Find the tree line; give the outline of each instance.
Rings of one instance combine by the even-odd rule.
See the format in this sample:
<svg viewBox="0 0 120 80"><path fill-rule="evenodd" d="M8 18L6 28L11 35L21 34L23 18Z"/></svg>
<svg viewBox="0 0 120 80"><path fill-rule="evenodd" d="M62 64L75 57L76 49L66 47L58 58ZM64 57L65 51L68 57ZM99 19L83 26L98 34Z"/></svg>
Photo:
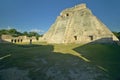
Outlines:
<svg viewBox="0 0 120 80"><path fill-rule="evenodd" d="M30 37L35 36L38 41L39 36L40 37L42 37L42 35L41 35L36 32L30 32L24 31L26 32L20 32L15 29L1 29L0 32L0 36L3 34L10 35L14 37L23 36L25 36Z"/></svg>

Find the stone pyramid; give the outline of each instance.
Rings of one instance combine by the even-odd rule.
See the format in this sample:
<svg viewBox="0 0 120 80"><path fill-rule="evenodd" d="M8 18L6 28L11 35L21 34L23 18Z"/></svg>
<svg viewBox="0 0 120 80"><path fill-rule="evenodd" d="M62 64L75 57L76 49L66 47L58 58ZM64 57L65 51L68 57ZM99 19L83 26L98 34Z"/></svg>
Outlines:
<svg viewBox="0 0 120 80"><path fill-rule="evenodd" d="M60 14L60 16L58 16L55 22L50 28L47 33L44 34L43 38L46 42L51 43L86 43L95 41L99 40L98 41L106 42L113 41L118 41L118 39L116 37L97 17L93 15L90 9L86 7L86 4L81 4L74 6L74 7L63 10Z"/></svg>

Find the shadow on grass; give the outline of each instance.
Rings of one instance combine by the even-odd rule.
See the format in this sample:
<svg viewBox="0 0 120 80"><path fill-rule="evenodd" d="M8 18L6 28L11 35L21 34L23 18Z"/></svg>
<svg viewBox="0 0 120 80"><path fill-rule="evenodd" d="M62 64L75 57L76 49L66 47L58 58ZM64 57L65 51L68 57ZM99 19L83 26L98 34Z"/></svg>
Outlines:
<svg viewBox="0 0 120 80"><path fill-rule="evenodd" d="M10 64L10 67L11 66L17 64L18 64L20 63L16 61L19 61L21 62L27 60L33 60L31 59L37 56L44 56L53 51L53 46L51 45L45 45L47 46L43 45L35 45L37 44L33 45L35 44L30 45L26 44L28 45L21 45L10 43L0 43L0 55L1 61L4 60L2 61L7 60L9 61L7 62L15 62L15 64ZM3 57L6 56L9 55L11 55L7 57ZM5 67L9 67L9 64L8 66ZM22 66L24 66L23 64Z"/></svg>
<svg viewBox="0 0 120 80"><path fill-rule="evenodd" d="M1 57L0 64L0 71L1 69L0 73L1 75L1 72L6 70L10 71L9 69L13 68L14 70L11 71L18 69L23 70L27 70L29 71L29 75L28 75L31 79L32 80L40 80L38 79L45 80L81 80L85 80L92 79L94 80L99 79L97 80L101 80L103 78L107 78L106 73L99 69L95 66L86 62L78 57L70 54L64 54L57 52L53 52L54 48L54 46L52 45L33 45L35 44L29 45L21 45L9 43L0 43L0 59ZM9 80L12 76L16 76L17 72L13 72L15 73L9 74L5 75ZM0 78L1 80L5 80L5 78L4 78L0 76ZM7 76L8 75L12 75L11 77ZM94 79L92 78L96 78L97 79ZM79 49L80 48L76 49L79 50ZM21 77L20 80L22 80ZM11 74L15 74L13 75ZM15 78L14 80L16 80ZM7 56L8 55L10 56ZM18 71L20 70L17 70ZM19 75L20 77L20 74Z"/></svg>
<svg viewBox="0 0 120 80"><path fill-rule="evenodd" d="M117 42L109 43L110 42L106 43L102 43L100 42L105 40L104 39L100 39L98 40L97 40L93 42L83 45L73 49L74 50L79 53L84 57L90 60L92 64L96 65L100 68L108 72L110 76L111 76L113 80L120 80L120 46L115 43Z"/></svg>

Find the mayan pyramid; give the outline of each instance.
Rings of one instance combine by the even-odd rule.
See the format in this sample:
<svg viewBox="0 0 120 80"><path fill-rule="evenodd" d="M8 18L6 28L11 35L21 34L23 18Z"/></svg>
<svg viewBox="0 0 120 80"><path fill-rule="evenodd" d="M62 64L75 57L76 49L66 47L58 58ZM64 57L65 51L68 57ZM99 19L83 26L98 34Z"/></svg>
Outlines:
<svg viewBox="0 0 120 80"><path fill-rule="evenodd" d="M81 4L74 6L74 7L63 10L57 18L55 22L50 28L47 33L44 34L43 38L46 42L51 43L86 43L95 41L100 40L105 42L112 41L118 41L118 40L115 36L97 17L93 15L90 9L86 7L86 4Z"/></svg>

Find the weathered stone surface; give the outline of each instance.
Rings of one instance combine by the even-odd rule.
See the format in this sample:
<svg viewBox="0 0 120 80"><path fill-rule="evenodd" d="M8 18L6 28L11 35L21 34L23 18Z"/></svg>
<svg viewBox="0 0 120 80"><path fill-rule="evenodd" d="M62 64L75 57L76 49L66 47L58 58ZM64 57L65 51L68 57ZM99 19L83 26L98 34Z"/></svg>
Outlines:
<svg viewBox="0 0 120 80"><path fill-rule="evenodd" d="M94 41L101 39L102 42L108 42L114 40L118 41L118 40L108 28L95 16L92 14L91 10L86 7L86 4L79 4L81 5L77 5L74 7L63 10L60 14L60 16L58 16L55 22L48 31L43 37L44 40L49 43L86 43Z"/></svg>
<svg viewBox="0 0 120 80"><path fill-rule="evenodd" d="M6 42L19 43L26 42L30 42L30 39L32 39L32 42L37 42L38 41L35 36L30 37L24 36L13 37L12 35L4 35L4 34L0 36L0 42Z"/></svg>

